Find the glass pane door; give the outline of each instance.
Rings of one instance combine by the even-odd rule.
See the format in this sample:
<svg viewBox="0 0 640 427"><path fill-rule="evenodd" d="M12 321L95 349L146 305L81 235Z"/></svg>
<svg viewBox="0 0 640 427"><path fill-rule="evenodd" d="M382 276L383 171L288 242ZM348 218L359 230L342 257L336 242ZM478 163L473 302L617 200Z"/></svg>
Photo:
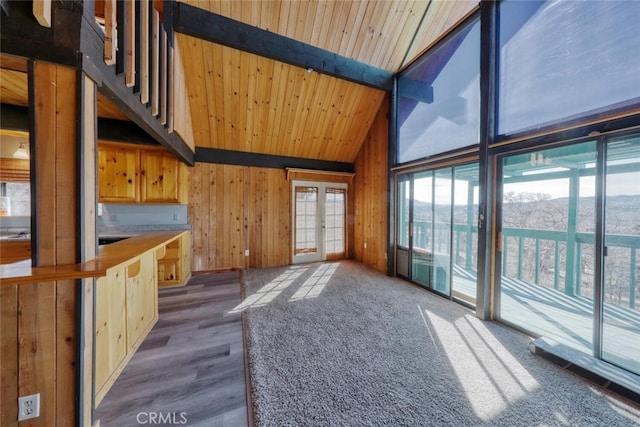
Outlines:
<svg viewBox="0 0 640 427"><path fill-rule="evenodd" d="M326 187L324 203L325 205L325 237L326 259L343 259L346 255L345 234L346 204L346 188L340 188Z"/></svg>
<svg viewBox="0 0 640 427"><path fill-rule="evenodd" d="M603 300L602 356L601 358L640 375L640 212L638 208L640 201L640 134L633 137L618 138L608 143L606 150L605 228L604 241L605 248L604 267Z"/></svg>
<svg viewBox="0 0 640 427"><path fill-rule="evenodd" d="M454 193L453 220L452 295L475 306L477 290L477 243L478 229L477 224L479 196L479 171L478 162L473 164L457 166L454 169Z"/></svg>
<svg viewBox="0 0 640 427"><path fill-rule="evenodd" d="M319 234L320 230L319 221L319 187L313 186L295 185L294 190L294 262L304 262L319 261L321 258L321 252L319 246Z"/></svg>
<svg viewBox="0 0 640 427"><path fill-rule="evenodd" d="M593 353L594 298L594 233L596 229L595 204L596 142L590 141L573 145L508 156L502 159L501 242L501 263L500 292L500 318L536 335L545 336L589 354Z"/></svg>
<svg viewBox="0 0 640 427"><path fill-rule="evenodd" d="M293 236L293 246L292 263L298 263L345 258L347 245L346 232L347 184L298 181L294 181L292 194Z"/></svg>
<svg viewBox="0 0 640 427"><path fill-rule="evenodd" d="M434 170L434 198L433 209L434 217L432 257L432 273L431 281L433 289L448 296L451 288L450 281L451 263L452 203L452 196L453 192L452 183L452 167Z"/></svg>
<svg viewBox="0 0 640 427"><path fill-rule="evenodd" d="M412 236L413 234L411 257L412 270L411 279L415 282L429 288L432 287L432 259L431 255L433 250L433 171L427 171L414 174L413 195L413 223Z"/></svg>

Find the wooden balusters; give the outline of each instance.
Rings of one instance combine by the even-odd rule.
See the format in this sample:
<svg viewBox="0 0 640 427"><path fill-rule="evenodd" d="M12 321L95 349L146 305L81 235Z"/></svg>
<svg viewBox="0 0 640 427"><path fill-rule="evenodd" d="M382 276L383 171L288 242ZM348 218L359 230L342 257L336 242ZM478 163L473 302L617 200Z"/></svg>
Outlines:
<svg viewBox="0 0 640 427"><path fill-rule="evenodd" d="M105 0L104 4L105 34L104 60L107 65L114 65L116 61L116 56L117 42L116 35L117 31L116 4L116 0Z"/></svg>
<svg viewBox="0 0 640 427"><path fill-rule="evenodd" d="M140 102L150 107L150 113L158 119L162 125L168 128L169 133L173 133L173 110L174 50L171 25L171 21L163 22L163 18L168 19L167 11L159 10L157 2L146 0L104 0L96 9L96 17L99 23L104 24L105 33L104 60L107 65L115 65L115 74L124 76L124 84L140 94Z"/></svg>

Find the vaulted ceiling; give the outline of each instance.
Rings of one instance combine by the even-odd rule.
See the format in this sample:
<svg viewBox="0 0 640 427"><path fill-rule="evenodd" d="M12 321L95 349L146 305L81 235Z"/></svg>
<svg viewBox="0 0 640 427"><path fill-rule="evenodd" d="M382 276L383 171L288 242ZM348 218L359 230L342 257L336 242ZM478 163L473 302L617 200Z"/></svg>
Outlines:
<svg viewBox="0 0 640 427"><path fill-rule="evenodd" d="M176 34L177 44L184 62L196 146L345 162L354 162L385 95L383 91L273 60L182 34ZM478 1L458 0L383 1L379 0L345 1L322 0L318 1L283 0L260 1L214 0L209 1L185 0L188 4L228 18L335 53L347 58L395 73L417 56L449 29L477 7Z"/></svg>
<svg viewBox="0 0 640 427"><path fill-rule="evenodd" d="M176 32L175 45L183 64L196 146L247 152L353 163L381 104L386 99L384 91L264 57ZM399 71L442 36L448 30L475 10L478 5L478 0L308 0L268 0L262 1L222 0L183 0L189 5L289 38L392 73ZM8 57L3 57L0 81L2 102L27 106L26 62L13 64ZM99 116L122 119L127 118L103 96L98 98Z"/></svg>

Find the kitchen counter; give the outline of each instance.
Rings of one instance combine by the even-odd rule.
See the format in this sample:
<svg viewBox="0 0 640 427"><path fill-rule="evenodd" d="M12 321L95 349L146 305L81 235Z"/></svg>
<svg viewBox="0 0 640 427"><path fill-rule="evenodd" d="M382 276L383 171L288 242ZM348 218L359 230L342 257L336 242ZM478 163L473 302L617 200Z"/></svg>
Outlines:
<svg viewBox="0 0 640 427"><path fill-rule="evenodd" d="M33 282L41 282L55 280L75 279L106 276L108 270L126 262L148 251L162 248L174 240L180 237L184 231L157 231L143 233L119 242L100 247L98 257L85 263L53 266L49 267L31 267L31 259L8 264L0 265L0 285Z"/></svg>

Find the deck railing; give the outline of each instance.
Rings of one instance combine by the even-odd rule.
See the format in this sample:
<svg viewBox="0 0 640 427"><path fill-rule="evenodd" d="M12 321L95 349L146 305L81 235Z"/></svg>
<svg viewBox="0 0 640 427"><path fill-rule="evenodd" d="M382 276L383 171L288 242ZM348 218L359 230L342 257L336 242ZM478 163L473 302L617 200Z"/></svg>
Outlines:
<svg viewBox="0 0 640 427"><path fill-rule="evenodd" d="M533 284L563 291L566 295L580 295L592 298L595 256L594 247L595 237L593 233L577 232L572 244L568 232L536 229L512 228L503 228L502 261L503 276L510 277ZM606 300L620 306L627 306L632 309L636 308L639 268L637 257L640 246L640 236L613 234L606 234L605 241L607 255L605 269L608 278L604 292ZM454 239L454 252L453 263L469 271L475 269L477 252L475 244L477 240L477 227L466 224L453 224L453 236L450 225L436 222L433 230L431 221L414 221L413 240L414 247L441 253L449 253L449 240Z"/></svg>

